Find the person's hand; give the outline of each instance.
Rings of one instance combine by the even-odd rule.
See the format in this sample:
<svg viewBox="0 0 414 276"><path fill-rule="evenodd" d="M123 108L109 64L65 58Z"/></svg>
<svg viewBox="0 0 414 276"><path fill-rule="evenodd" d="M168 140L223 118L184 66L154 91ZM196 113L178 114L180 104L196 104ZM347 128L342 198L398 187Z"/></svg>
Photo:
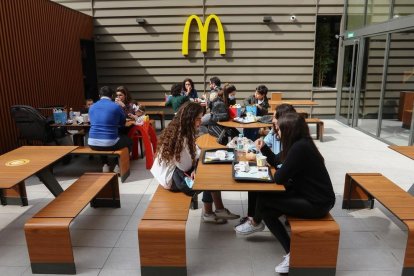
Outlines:
<svg viewBox="0 0 414 276"><path fill-rule="evenodd" d="M132 119L136 119L138 116L130 113L129 112L128 117Z"/></svg>
<svg viewBox="0 0 414 276"><path fill-rule="evenodd" d="M190 178L194 180L195 176L195 171L193 171L190 176L192 177Z"/></svg>
<svg viewBox="0 0 414 276"><path fill-rule="evenodd" d="M260 138L256 140L255 143L256 149L260 151L262 147L263 147L265 143L264 142L261 138Z"/></svg>
<svg viewBox="0 0 414 276"><path fill-rule="evenodd" d="M116 98L115 100L115 104L116 103L122 107L125 107L125 104L118 98Z"/></svg>

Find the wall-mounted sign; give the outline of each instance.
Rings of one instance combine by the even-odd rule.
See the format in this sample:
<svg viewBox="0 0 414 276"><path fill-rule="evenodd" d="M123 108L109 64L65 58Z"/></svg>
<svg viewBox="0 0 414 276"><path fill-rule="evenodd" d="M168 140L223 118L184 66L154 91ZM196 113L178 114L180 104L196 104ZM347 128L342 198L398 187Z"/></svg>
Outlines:
<svg viewBox="0 0 414 276"><path fill-rule="evenodd" d="M183 33L182 44L182 53L184 56L188 55L188 49L189 31L193 20L195 20L197 23L200 35L201 49L203 53L207 52L207 45L208 33L209 27L211 20L215 20L217 26L219 37L219 51L221 55L226 55L225 37L223 27L219 18L216 15L212 14L207 17L204 25L201 20L197 15L193 15L189 16L186 22Z"/></svg>

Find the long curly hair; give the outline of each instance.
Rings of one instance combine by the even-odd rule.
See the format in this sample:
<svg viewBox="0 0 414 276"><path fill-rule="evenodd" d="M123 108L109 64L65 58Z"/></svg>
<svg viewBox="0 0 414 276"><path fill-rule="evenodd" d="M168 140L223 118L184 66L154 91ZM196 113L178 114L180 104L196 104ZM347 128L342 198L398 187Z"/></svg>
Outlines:
<svg viewBox="0 0 414 276"><path fill-rule="evenodd" d="M196 142L195 144L197 130L195 126L195 122L199 116L203 113L203 108L197 103L191 102L187 102L182 105L175 116L162 133L159 140L157 152L159 159L159 163L164 162L168 164L174 161L180 162L181 153L185 147L184 143L186 142L194 165L196 164Z"/></svg>

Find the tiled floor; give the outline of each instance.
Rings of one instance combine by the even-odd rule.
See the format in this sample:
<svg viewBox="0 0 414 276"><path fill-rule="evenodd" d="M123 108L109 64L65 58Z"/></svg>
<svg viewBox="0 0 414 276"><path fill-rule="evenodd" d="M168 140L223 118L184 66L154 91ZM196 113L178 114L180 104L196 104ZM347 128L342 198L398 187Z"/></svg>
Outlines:
<svg viewBox="0 0 414 276"><path fill-rule="evenodd" d="M332 212L341 228L340 246L337 269L337 276L365 276L370 275L383 276L400 275L406 239L405 229L400 222L395 220L379 203L373 210L348 211L340 209L345 172L380 172L392 180L406 190L414 183L414 161L387 148L387 145L362 133L331 120L325 120L325 143L316 142L325 159L337 196L337 203ZM122 209L92 209L87 207L71 225L71 232L78 275L140 275L140 268L138 252L137 225L157 185L146 168L143 159L132 162L132 172L126 183L120 184ZM267 230L245 237L238 237L233 230L236 220L223 225L214 225L204 224L200 221L201 209L190 211L190 218L187 227L188 275L275 275L274 268L283 256L283 251L277 241ZM30 205L26 207L14 206L0 206L0 275L32 275L23 230L24 222L54 197L46 189L35 177L27 180L27 191ZM67 166L60 165L54 169L63 187L67 187L85 171L96 171L100 169L99 160L89 161L87 157L77 157ZM247 193L227 192L222 194L226 205L233 212L245 215L247 208Z"/></svg>

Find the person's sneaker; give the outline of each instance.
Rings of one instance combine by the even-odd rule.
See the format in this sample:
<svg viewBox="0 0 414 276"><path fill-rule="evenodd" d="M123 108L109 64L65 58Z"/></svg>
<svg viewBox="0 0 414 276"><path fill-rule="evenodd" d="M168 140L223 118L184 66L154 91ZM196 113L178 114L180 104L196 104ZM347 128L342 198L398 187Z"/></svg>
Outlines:
<svg viewBox="0 0 414 276"><path fill-rule="evenodd" d="M240 225L244 224L245 222L249 220L249 217L248 216L240 218L239 223L233 227L235 228Z"/></svg>
<svg viewBox="0 0 414 276"><path fill-rule="evenodd" d="M114 170L113 168L113 172L119 174L120 173L120 169L118 165L119 164L115 165Z"/></svg>
<svg viewBox="0 0 414 276"><path fill-rule="evenodd" d="M289 267L290 257L290 253L286 254L288 255L285 255L283 260L280 264L275 267L275 272L278 273L289 273Z"/></svg>
<svg viewBox="0 0 414 276"><path fill-rule="evenodd" d="M234 228L237 234L246 235L253 234L251 233L263 231L265 227L265 226L261 221L259 224L255 225L252 224L252 220L248 219L245 223L239 225Z"/></svg>
<svg viewBox="0 0 414 276"><path fill-rule="evenodd" d="M227 222L227 220L222 218L217 217L214 212L211 214L202 214L202 221L205 223L222 224L228 223Z"/></svg>
<svg viewBox="0 0 414 276"><path fill-rule="evenodd" d="M225 219L227 220L231 220L240 218L240 216L232 213L226 208L222 209L216 209L215 211L215 215L219 218Z"/></svg>
<svg viewBox="0 0 414 276"><path fill-rule="evenodd" d="M107 173L110 172L110 166L109 168L108 164L104 164L102 170L103 173Z"/></svg>

